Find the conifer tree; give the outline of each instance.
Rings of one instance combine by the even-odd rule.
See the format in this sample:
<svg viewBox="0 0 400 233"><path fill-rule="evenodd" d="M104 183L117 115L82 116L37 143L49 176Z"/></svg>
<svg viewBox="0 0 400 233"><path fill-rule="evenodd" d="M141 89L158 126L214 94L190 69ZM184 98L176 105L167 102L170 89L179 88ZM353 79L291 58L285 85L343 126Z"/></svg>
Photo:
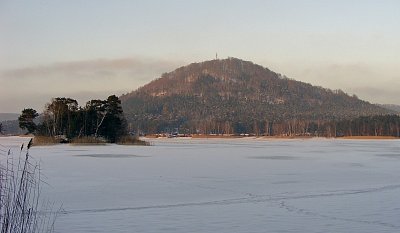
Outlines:
<svg viewBox="0 0 400 233"><path fill-rule="evenodd" d="M34 124L34 119L39 116L39 115L36 110L35 110L31 108L26 108L28 109L24 109L18 119L19 123L19 127L22 129L26 129L28 132L26 133L34 133L37 127L35 123Z"/></svg>

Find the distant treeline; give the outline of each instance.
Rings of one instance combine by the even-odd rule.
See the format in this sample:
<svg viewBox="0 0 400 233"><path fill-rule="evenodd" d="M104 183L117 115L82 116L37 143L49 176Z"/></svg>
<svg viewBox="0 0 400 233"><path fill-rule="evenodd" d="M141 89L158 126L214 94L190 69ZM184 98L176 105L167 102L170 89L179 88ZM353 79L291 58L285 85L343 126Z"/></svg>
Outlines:
<svg viewBox="0 0 400 233"><path fill-rule="evenodd" d="M156 120L144 122L137 127L145 133L169 133L178 132L184 134L216 134L220 135L227 134L235 135L242 134L248 134L260 136L311 136L330 137L353 136L389 136L400 137L400 116L396 115L377 115L375 116L364 116L349 120L300 120L296 119L288 120L272 120L258 121L249 119L242 121L232 122L220 120L206 119L199 121L188 121L162 122Z"/></svg>
<svg viewBox="0 0 400 233"><path fill-rule="evenodd" d="M340 121L334 124L334 132L339 136L389 136L400 137L400 115L379 115L377 116L365 116L361 117L351 120L346 120Z"/></svg>
<svg viewBox="0 0 400 233"><path fill-rule="evenodd" d="M121 102L117 96L113 95L104 100L92 100L87 102L85 106L79 106L76 100L69 98L54 98L50 103L46 104L45 111L40 116L40 123L36 124L34 120L40 115L33 109L24 109L19 119L19 125L22 129L26 129L30 133L34 133L35 135L55 137L62 135L68 139L79 138L88 136L97 138L102 137L109 142L115 142L127 134L127 126L121 105Z"/></svg>
<svg viewBox="0 0 400 233"><path fill-rule="evenodd" d="M400 115L387 115L365 116L343 120L333 120L327 119L323 120L293 119L275 117L274 120L257 120L254 116L242 114L243 118L232 120L218 120L211 116L198 120L190 120L183 116L172 116L167 120L146 116L146 120L142 119L130 122L130 127L135 134L140 133L148 134L163 133L200 134L233 135L247 134L259 136L307 136L330 137L353 136L389 136L400 137ZM54 98L45 107L45 111L40 115L33 109L24 109L18 120L20 128L25 129L30 133L37 135L55 137L63 136L67 139L81 138L85 137L102 138L109 142L117 142L129 134L128 125L123 112L120 99L113 95L104 100L92 100L87 102L85 106L79 106L76 100L69 98ZM171 115L167 109L163 109L164 115Z"/></svg>

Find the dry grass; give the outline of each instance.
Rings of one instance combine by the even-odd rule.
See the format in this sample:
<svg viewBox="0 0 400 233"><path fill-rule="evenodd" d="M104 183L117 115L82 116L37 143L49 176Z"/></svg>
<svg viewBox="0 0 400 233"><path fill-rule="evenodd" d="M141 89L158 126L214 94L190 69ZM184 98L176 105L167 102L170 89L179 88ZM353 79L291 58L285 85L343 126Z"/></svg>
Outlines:
<svg viewBox="0 0 400 233"><path fill-rule="evenodd" d="M45 202L40 198L42 181L40 173L40 165L30 160L29 149L32 144L32 138L27 146L22 145L19 152L19 159L17 154L13 154L13 151L5 146L0 144L0 155L2 158L0 164L0 232L9 233L17 232L20 233L25 233L54 232L54 224L57 212L53 212L44 205L41 207Z"/></svg>
<svg viewBox="0 0 400 233"><path fill-rule="evenodd" d="M150 134L145 136L147 138L156 138L161 137L156 134Z"/></svg>
<svg viewBox="0 0 400 233"><path fill-rule="evenodd" d="M71 144L72 145L106 145L107 141L103 138L99 137L81 137L79 138L74 138L67 142ZM42 136L35 136L33 139L33 145L36 146L40 146L53 145L57 144L62 143L62 139L54 137ZM115 144L124 145L143 145L147 146L151 144L150 143L139 139L137 137L131 136L124 136Z"/></svg>
<svg viewBox="0 0 400 233"><path fill-rule="evenodd" d="M107 143L105 139L96 137L81 137L79 138L75 138L71 140L71 144L82 145L105 145Z"/></svg>
<svg viewBox="0 0 400 233"><path fill-rule="evenodd" d="M52 145L60 143L60 140L55 138L56 137L42 136L35 136L33 139L33 145L35 146Z"/></svg>
<svg viewBox="0 0 400 233"><path fill-rule="evenodd" d="M150 143L139 139L139 138L132 136L123 136L118 140L116 144L123 145L136 145L149 146L150 144Z"/></svg>

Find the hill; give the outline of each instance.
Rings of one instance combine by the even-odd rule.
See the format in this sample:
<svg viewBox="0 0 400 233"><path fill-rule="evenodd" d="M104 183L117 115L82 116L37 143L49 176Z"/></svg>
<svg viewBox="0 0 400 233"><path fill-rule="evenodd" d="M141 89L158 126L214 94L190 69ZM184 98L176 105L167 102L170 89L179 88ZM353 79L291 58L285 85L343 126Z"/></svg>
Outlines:
<svg viewBox="0 0 400 233"><path fill-rule="evenodd" d="M2 129L4 134L7 135L16 135L24 133L24 131L19 128L18 122L18 118L20 114L12 113L0 113L0 122L2 125Z"/></svg>
<svg viewBox="0 0 400 233"><path fill-rule="evenodd" d="M15 113L0 113L0 122L4 121L17 120L19 116L19 114Z"/></svg>
<svg viewBox="0 0 400 233"><path fill-rule="evenodd" d="M21 135L26 133L26 130L21 130L23 129L19 128L19 124L18 120L7 120L9 121L5 121L1 122L3 129L4 136L5 135Z"/></svg>
<svg viewBox="0 0 400 233"><path fill-rule="evenodd" d="M381 107L387 109L391 111L393 111L397 113L400 113L400 105L388 104L381 104L383 105L378 105Z"/></svg>
<svg viewBox="0 0 400 233"><path fill-rule="evenodd" d="M195 63L179 68L172 72L163 74L161 77L134 91L121 97L123 108L129 122L134 123L137 128L149 133L161 132L179 128L181 132L220 133L232 133L251 132L256 133L268 131L270 123L287 122L293 122L305 124L334 120L347 119L362 116L385 114L390 113L391 111L349 95L340 90L332 90L293 80L254 63L234 58L229 58L222 60L213 60L199 63Z"/></svg>

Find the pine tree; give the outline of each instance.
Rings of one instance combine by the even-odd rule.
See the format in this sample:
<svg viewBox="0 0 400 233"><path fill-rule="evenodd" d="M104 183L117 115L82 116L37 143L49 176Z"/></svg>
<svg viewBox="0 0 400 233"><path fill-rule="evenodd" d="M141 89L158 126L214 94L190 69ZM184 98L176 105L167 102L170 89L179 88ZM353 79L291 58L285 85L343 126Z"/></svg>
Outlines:
<svg viewBox="0 0 400 233"><path fill-rule="evenodd" d="M116 142L119 138L121 136L126 134L126 121L123 112L121 104L121 102L117 96L113 95L107 98L106 103L106 116L104 120L104 126L102 130L102 134L111 142Z"/></svg>
<svg viewBox="0 0 400 233"><path fill-rule="evenodd" d="M30 133L34 133L37 127L35 123L34 124L34 119L40 115L33 109L31 108L27 108L29 109L24 109L18 119L19 123L19 127L22 129L26 129L28 134Z"/></svg>

